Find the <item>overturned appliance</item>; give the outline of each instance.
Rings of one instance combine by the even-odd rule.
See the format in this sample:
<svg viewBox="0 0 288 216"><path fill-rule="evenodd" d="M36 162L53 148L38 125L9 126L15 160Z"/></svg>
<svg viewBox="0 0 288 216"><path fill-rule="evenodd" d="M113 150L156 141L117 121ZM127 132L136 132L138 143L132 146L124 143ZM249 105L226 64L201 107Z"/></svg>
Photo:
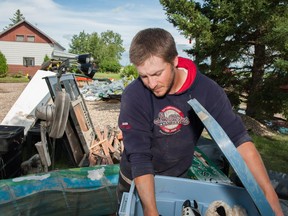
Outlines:
<svg viewBox="0 0 288 216"><path fill-rule="evenodd" d="M84 101L80 93L73 74L63 74L60 78L53 76L45 77L51 96L55 104L50 104L37 107L35 113L36 117L42 120L40 124L41 126L41 141L35 144L40 155L42 163L46 166L51 166L51 160L49 155L46 137L47 132L48 136L53 139L52 144L52 159L54 158L55 144L57 138L62 138L68 141L70 148L70 153L72 156L76 165L81 166L83 162L89 153L89 146L94 142L96 135L90 116Z"/></svg>

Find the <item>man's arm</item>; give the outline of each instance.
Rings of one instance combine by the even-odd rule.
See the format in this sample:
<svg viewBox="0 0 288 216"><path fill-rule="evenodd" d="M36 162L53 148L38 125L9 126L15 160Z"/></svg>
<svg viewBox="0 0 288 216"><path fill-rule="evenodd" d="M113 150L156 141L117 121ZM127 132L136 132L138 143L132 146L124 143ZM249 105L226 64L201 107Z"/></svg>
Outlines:
<svg viewBox="0 0 288 216"><path fill-rule="evenodd" d="M157 210L155 194L155 190L154 177L152 174L147 174L135 178L134 180L139 196L140 197L143 210L144 216L159 216L159 214Z"/></svg>
<svg viewBox="0 0 288 216"><path fill-rule="evenodd" d="M274 212L276 216L284 216L284 215L281 208L278 197L271 183L265 167L260 155L256 148L252 142L245 142L237 148L237 149L246 163L249 169L257 182L263 191Z"/></svg>

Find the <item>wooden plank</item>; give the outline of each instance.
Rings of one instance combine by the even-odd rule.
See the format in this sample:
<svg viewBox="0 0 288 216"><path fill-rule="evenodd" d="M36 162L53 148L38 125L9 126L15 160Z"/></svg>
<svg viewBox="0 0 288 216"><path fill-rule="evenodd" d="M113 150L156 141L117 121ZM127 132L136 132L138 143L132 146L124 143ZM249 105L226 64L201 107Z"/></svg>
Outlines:
<svg viewBox="0 0 288 216"><path fill-rule="evenodd" d="M75 163L79 165L80 164L82 159L84 155L84 153L82 149L81 148L81 144L79 140L76 135L75 131L73 129L70 121L67 121L65 132L68 140L69 145L71 149L71 152L73 156Z"/></svg>
<svg viewBox="0 0 288 216"><path fill-rule="evenodd" d="M96 147L104 142L108 141L105 139L104 139L100 141L95 143L91 146L90 146L89 150L90 148L90 150Z"/></svg>
<svg viewBox="0 0 288 216"><path fill-rule="evenodd" d="M108 133L107 130L108 129L104 130L104 131L103 135L98 127L96 127L95 130L97 137L99 140L100 141L106 140L106 141L101 144L105 157L106 155L107 163L109 164L113 164L112 158L111 158L108 146L107 145L107 139L106 138ZM106 137L105 135L106 133Z"/></svg>
<svg viewBox="0 0 288 216"><path fill-rule="evenodd" d="M107 140L105 144L112 153L116 152L115 151L114 147L112 145L114 134L112 131L112 136L111 134L109 138L109 130L108 126L104 128L104 130L103 137L107 139L105 140Z"/></svg>
<svg viewBox="0 0 288 216"><path fill-rule="evenodd" d="M107 158L108 165L109 164L113 164L112 158L111 158L110 154L109 149L106 144L108 142L103 142L105 143L102 143L103 150L105 155Z"/></svg>
<svg viewBox="0 0 288 216"><path fill-rule="evenodd" d="M96 127L95 126L95 130L97 137L100 141L104 139L102 134L100 130L100 128Z"/></svg>
<svg viewBox="0 0 288 216"><path fill-rule="evenodd" d="M122 153L121 149L121 145L119 139L118 141L117 137L114 137L114 139L113 146L116 151L120 153Z"/></svg>
<svg viewBox="0 0 288 216"><path fill-rule="evenodd" d="M89 129L86 123L86 121L83 110L80 103L76 105L73 108L77 119L81 129L83 132L87 132Z"/></svg>

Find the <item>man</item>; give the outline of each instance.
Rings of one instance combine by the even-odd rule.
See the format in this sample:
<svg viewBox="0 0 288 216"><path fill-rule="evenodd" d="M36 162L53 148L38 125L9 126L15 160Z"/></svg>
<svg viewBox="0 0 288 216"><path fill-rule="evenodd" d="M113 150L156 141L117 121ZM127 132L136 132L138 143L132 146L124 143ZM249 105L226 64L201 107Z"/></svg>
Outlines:
<svg viewBox="0 0 288 216"><path fill-rule="evenodd" d="M123 133L124 145L125 149L121 158L119 181L117 191L119 202L124 191L128 191L132 180L134 180L143 208L144 215L158 215L154 192L154 175L161 175L181 177L185 177L188 169L192 163L194 146L203 131L203 125L187 102L195 97L219 123L235 145L265 194L277 216L283 215L278 198L271 184L260 156L253 144L241 120L233 111L226 95L221 87L198 71L195 65L191 60L179 57L176 48L175 42L171 34L160 28L149 28L141 31L133 38L130 49L130 60L136 67L140 77L126 87L121 99L121 107L119 119L119 126Z"/></svg>

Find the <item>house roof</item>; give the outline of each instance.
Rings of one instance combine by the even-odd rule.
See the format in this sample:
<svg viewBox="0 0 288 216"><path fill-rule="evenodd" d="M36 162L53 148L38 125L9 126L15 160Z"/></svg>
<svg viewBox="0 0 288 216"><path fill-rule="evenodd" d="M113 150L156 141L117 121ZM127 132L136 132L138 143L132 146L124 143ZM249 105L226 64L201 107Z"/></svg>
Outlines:
<svg viewBox="0 0 288 216"><path fill-rule="evenodd" d="M50 40L52 44L55 44L60 47L64 50L66 49L57 42L42 31L35 26L33 25L29 22L24 19L23 20L8 28L0 33L0 36L11 30L15 28L23 23L25 23L30 26L44 36Z"/></svg>

